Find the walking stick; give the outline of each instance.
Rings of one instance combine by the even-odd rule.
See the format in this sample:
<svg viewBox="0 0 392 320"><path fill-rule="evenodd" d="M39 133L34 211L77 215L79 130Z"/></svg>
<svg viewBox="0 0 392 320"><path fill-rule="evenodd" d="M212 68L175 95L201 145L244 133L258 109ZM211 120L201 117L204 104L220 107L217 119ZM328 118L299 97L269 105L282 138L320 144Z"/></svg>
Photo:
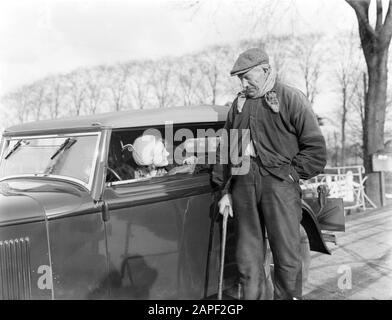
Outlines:
<svg viewBox="0 0 392 320"><path fill-rule="evenodd" d="M227 223L229 212L229 210L227 206L224 211L223 217L222 230L222 239L221 246L222 244L221 251L220 266L220 270L218 288L218 300L222 300L223 283L224 267L225 253L226 241L227 227Z"/></svg>

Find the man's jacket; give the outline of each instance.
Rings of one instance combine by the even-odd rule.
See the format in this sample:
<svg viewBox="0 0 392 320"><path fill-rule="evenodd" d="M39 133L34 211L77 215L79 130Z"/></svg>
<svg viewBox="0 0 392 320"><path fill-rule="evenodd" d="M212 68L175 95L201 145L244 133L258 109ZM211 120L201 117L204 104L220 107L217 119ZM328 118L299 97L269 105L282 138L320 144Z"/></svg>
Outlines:
<svg viewBox="0 0 392 320"><path fill-rule="evenodd" d="M300 178L305 180L322 173L326 163L326 145L315 115L308 100L300 90L277 82L272 90L276 92L279 103L279 112L274 112L268 105L264 97L246 100L241 112L237 108L237 97L234 101L229 111L225 125L225 130L239 129L239 138L234 141L229 141L230 149L237 148L241 152L241 129L250 129L250 135L264 171L285 180L291 179L290 174L297 182ZM232 178L231 161L228 165L220 164L219 151L218 149L217 161L212 174L212 181L222 189L224 193L229 192Z"/></svg>

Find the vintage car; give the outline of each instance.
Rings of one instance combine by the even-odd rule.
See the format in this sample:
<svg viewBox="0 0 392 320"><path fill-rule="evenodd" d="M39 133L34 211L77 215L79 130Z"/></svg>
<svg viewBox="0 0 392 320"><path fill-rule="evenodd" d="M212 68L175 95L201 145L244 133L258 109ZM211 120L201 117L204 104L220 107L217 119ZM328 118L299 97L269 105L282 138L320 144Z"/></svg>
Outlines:
<svg viewBox="0 0 392 320"><path fill-rule="evenodd" d="M173 141L169 154L178 150L189 155L201 146L207 154L214 151L219 140L219 131L223 126L228 110L225 106L196 106L128 111L29 123L13 126L4 131L0 146L0 299L201 299L215 296L218 286L221 240L221 216L217 212L217 190L211 185L210 164L195 165L189 171L187 165L171 163L174 174L137 178L132 174L132 143L148 129L162 135L164 141ZM309 257L309 249L330 254L320 230L344 231L343 207L340 199L326 199L322 197L303 200L304 254L305 265ZM237 283L236 266L233 253L232 227L229 221L226 253L224 286L228 293Z"/></svg>

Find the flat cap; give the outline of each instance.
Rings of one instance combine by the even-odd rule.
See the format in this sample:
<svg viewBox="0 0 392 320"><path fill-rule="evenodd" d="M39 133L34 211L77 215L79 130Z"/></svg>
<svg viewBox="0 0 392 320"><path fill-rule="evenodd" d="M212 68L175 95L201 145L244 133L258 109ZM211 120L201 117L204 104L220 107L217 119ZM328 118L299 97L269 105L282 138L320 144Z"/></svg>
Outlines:
<svg viewBox="0 0 392 320"><path fill-rule="evenodd" d="M269 58L267 54L264 50L257 48L251 48L241 53L235 62L230 74L232 76L247 72L248 71L254 67L261 64L268 64L269 62Z"/></svg>

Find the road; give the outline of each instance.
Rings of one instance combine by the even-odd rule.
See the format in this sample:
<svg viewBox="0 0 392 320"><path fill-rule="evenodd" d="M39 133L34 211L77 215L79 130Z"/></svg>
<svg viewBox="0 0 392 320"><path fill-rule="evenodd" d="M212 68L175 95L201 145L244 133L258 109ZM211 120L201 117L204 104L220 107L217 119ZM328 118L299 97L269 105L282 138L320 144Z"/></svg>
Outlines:
<svg viewBox="0 0 392 320"><path fill-rule="evenodd" d="M352 213L346 217L346 233L337 233L337 245L329 245L332 255L328 255L312 252L312 257L308 281L303 291L305 300L322 300L326 299L341 300L379 300L392 299L392 205L383 208Z"/></svg>

